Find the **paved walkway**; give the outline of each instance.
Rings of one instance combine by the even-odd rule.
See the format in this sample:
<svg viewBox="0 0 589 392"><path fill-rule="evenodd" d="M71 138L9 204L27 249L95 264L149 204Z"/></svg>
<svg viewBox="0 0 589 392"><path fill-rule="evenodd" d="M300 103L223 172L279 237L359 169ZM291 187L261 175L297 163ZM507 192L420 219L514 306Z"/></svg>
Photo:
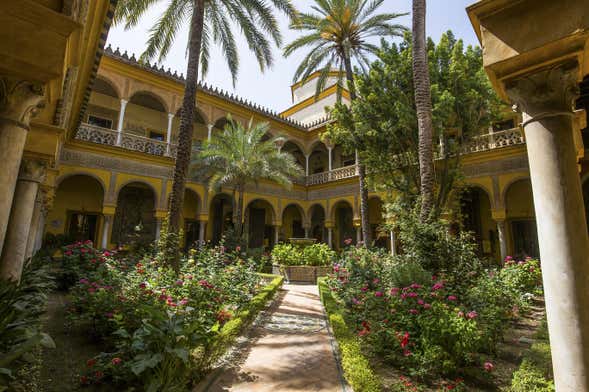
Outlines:
<svg viewBox="0 0 589 392"><path fill-rule="evenodd" d="M199 387L201 391L219 392L223 391L244 392L343 392L342 378L338 369L332 347L331 337L327 329L324 315L316 285L299 285L291 284L284 286L263 322L253 328L243 349L239 354L236 365L212 376Z"/></svg>

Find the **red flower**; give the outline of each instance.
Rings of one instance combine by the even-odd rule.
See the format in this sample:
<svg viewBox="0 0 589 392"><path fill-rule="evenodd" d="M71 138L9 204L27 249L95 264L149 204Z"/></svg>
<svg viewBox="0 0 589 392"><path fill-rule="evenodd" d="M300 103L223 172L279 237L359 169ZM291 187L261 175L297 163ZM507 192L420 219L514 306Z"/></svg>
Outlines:
<svg viewBox="0 0 589 392"><path fill-rule="evenodd" d="M84 384L88 384L88 378L85 376L81 376L80 379L81 384L86 385Z"/></svg>
<svg viewBox="0 0 589 392"><path fill-rule="evenodd" d="M91 368L92 367L96 364L96 360L94 359L88 359L86 363L87 367Z"/></svg>
<svg viewBox="0 0 589 392"><path fill-rule="evenodd" d="M485 362L483 367L486 372L492 372L494 369L494 364L488 361L486 362Z"/></svg>
<svg viewBox="0 0 589 392"><path fill-rule="evenodd" d="M100 371L96 371L95 374L94 374L97 379L99 379L103 377L104 375L104 373Z"/></svg>
<svg viewBox="0 0 589 392"><path fill-rule="evenodd" d="M409 342L410 336L409 332L406 332L403 336L400 343L402 348L405 349Z"/></svg>
<svg viewBox="0 0 589 392"><path fill-rule="evenodd" d="M118 357L114 357L116 358L113 358L111 362L112 362L113 365L119 365L122 361L122 359Z"/></svg>

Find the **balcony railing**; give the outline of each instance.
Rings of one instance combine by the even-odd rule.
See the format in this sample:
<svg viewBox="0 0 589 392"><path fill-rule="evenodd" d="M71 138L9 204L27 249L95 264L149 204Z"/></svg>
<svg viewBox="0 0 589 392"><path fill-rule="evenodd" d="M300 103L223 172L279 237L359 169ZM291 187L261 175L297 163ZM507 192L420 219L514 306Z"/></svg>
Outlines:
<svg viewBox="0 0 589 392"><path fill-rule="evenodd" d="M358 175L358 165L350 165L328 171L307 176L306 179L306 185L314 185L326 183L331 181L335 181L339 180L353 177Z"/></svg>
<svg viewBox="0 0 589 392"><path fill-rule="evenodd" d="M468 140L462 147L462 153L466 154L476 152L492 150L498 148L516 145L525 143L525 139L520 127L511 129L475 136Z"/></svg>
<svg viewBox="0 0 589 392"><path fill-rule="evenodd" d="M105 145L118 146L130 150L143 152L153 155L175 157L177 149L175 144L168 145L166 142L125 133L120 134L120 143L118 144L119 133L115 130L108 129L84 123L80 126L76 135L76 139ZM525 143L525 139L520 128L516 128L472 137L462 145L462 153L466 154L496 149ZM358 176L358 165L350 165L328 171L310 175L293 181L308 186L322 184ZM192 150L197 152L200 147L195 145Z"/></svg>
<svg viewBox="0 0 589 392"><path fill-rule="evenodd" d="M176 150L176 146L166 142L123 132L120 136L118 131L83 123L79 128L75 139L94 143L121 147L129 150L136 151L158 156L175 156Z"/></svg>

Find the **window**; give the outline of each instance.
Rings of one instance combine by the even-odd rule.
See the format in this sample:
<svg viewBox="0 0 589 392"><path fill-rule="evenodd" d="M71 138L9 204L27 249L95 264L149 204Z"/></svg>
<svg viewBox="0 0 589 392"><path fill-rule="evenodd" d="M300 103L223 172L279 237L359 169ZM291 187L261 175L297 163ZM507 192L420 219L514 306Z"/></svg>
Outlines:
<svg viewBox="0 0 589 392"><path fill-rule="evenodd" d="M342 156L342 162L343 166L348 166L355 165L355 156Z"/></svg>
<svg viewBox="0 0 589 392"><path fill-rule="evenodd" d="M152 131L150 131L149 134L149 138L154 140L163 141L164 141L164 135L160 133Z"/></svg>
<svg viewBox="0 0 589 392"><path fill-rule="evenodd" d="M112 129L112 120L92 115L88 115L88 124L108 129Z"/></svg>

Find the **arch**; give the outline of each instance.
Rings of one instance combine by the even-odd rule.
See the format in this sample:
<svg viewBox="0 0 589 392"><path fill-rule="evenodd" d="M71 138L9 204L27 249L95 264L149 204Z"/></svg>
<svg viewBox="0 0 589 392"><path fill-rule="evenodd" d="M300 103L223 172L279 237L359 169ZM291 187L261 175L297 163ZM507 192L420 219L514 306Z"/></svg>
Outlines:
<svg viewBox="0 0 589 392"><path fill-rule="evenodd" d="M510 237L511 247L511 254L517 258L522 258L526 256L539 257L539 246L537 233L535 213L531 182L528 177L513 180L505 190L505 199L506 215Z"/></svg>
<svg viewBox="0 0 589 392"><path fill-rule="evenodd" d="M194 118L192 122L206 125L210 123L207 117L202 110L195 106L194 109ZM182 112L182 107L180 107L176 110L175 115L175 117L180 118L181 118Z"/></svg>
<svg viewBox="0 0 589 392"><path fill-rule="evenodd" d="M156 193L150 184L140 181L130 181L120 188L117 194L117 205L113 222L112 231L112 242L121 245L147 246L155 240L157 222L155 216L155 211L157 204L157 198Z"/></svg>
<svg viewBox="0 0 589 392"><path fill-rule="evenodd" d="M459 199L460 203L461 223L462 228L472 233L478 246L478 251L479 255L493 258L499 261L501 256L500 247L496 224L492 214L493 206L491 197L485 188L477 183L472 185L468 185L463 189Z"/></svg>
<svg viewBox="0 0 589 392"><path fill-rule="evenodd" d="M209 205L209 223L207 231L210 233L210 237L214 245L218 244L224 235L225 231L233 227L233 222L234 218L233 213L233 197L226 193L216 193L210 200Z"/></svg>
<svg viewBox="0 0 589 392"><path fill-rule="evenodd" d="M340 199L334 203L332 208L333 218L333 222L335 223L334 232L335 233L333 246L337 249L342 249L345 245L345 240L351 239L354 244L357 238L354 226L354 212L352 204L348 200Z"/></svg>
<svg viewBox="0 0 589 392"><path fill-rule="evenodd" d="M115 193L115 200L117 200L120 194L121 190L125 187L134 183L142 184L142 185L146 186L152 191L154 198L156 208L159 204L159 201L157 189L154 186L154 185L149 182L144 180L145 179L137 179L133 178L118 185L118 186Z"/></svg>
<svg viewBox="0 0 589 392"><path fill-rule="evenodd" d="M76 170L76 171L64 174L58 177L55 182L55 187L58 188L63 181L71 177L78 176L86 176L91 177L97 181L100 185L104 194L106 194L107 190L106 184L104 183L103 179L98 176L94 173L87 171L80 170Z"/></svg>
<svg viewBox="0 0 589 392"><path fill-rule="evenodd" d="M114 98L120 99L122 95L120 90L117 84L107 77L103 75L97 75L97 76L92 87L92 91L106 95L116 97Z"/></svg>
<svg viewBox="0 0 589 392"><path fill-rule="evenodd" d="M213 127L219 130L223 131L227 123L229 122L226 116L224 116L215 120Z"/></svg>
<svg viewBox="0 0 589 392"><path fill-rule="evenodd" d="M283 239L294 238L304 238L306 235L305 228L307 223L303 209L298 203L290 203L282 210L281 221L282 222L281 233Z"/></svg>
<svg viewBox="0 0 589 392"><path fill-rule="evenodd" d="M185 186L185 190L183 212L184 219L197 219L202 210L202 204L200 196L196 190L186 187ZM196 206L192 205L194 202Z"/></svg>
<svg viewBox="0 0 589 392"><path fill-rule="evenodd" d="M145 107L154 110L165 113L169 113L169 106L165 99L159 95L153 92L146 90L136 90L129 98L129 103L132 103L136 105Z"/></svg>
<svg viewBox="0 0 589 392"><path fill-rule="evenodd" d="M274 226L277 217L275 209L272 203L262 198L256 198L249 201L244 210L244 233L246 233L248 247L253 248L265 248L273 246L276 238L276 228ZM268 210L271 216L266 215Z"/></svg>
<svg viewBox="0 0 589 392"><path fill-rule="evenodd" d="M326 214L325 209L321 203L315 203L309 207L307 215L310 225L310 237L315 239L319 242L326 242L323 240L327 237L325 232L326 232L325 224Z"/></svg>
<svg viewBox="0 0 589 392"><path fill-rule="evenodd" d="M56 183L54 200L52 209L48 213L47 222L52 222L46 226L47 233L64 235L70 241L77 241L90 240L97 244L99 237L99 228L105 196L105 188L103 182L94 175L77 172L61 176Z"/></svg>
<svg viewBox="0 0 589 392"><path fill-rule="evenodd" d="M344 203L346 204L351 208L354 213L354 215L356 215L354 210L353 203L347 198L342 198L344 197L336 199L332 202L330 202L330 208L327 215L330 219L328 220L334 221L335 213L336 206L341 205L339 204Z"/></svg>
<svg viewBox="0 0 589 392"><path fill-rule="evenodd" d="M519 181L523 180L527 180L531 181L529 175L521 175L511 179L511 180L506 183L501 191L501 198L500 202L503 207L506 207L506 196L508 191L513 184L518 182Z"/></svg>
<svg viewBox="0 0 589 392"><path fill-rule="evenodd" d="M328 171L329 165L328 159L329 155L328 150L324 143L318 140L312 144L305 154L309 155L309 174L315 174L324 172Z"/></svg>
<svg viewBox="0 0 589 392"><path fill-rule="evenodd" d="M288 139L283 146L281 151L290 153L294 157L296 161L304 171L306 163L306 158L302 148L295 142L289 139Z"/></svg>

